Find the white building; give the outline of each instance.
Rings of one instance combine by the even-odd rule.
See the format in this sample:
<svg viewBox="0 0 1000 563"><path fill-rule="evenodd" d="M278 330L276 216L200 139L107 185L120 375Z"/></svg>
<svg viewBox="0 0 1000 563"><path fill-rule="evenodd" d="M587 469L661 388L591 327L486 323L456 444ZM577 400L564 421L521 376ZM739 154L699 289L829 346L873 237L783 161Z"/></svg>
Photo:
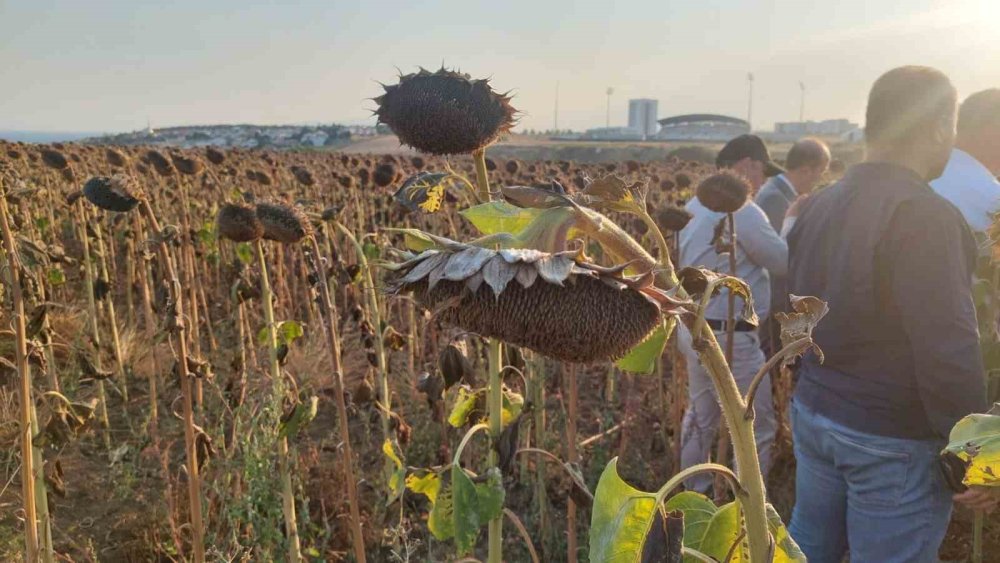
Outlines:
<svg viewBox="0 0 1000 563"><path fill-rule="evenodd" d="M750 124L744 120L728 116L713 114L687 114L659 120L660 129L657 135L658 139L670 141L685 141L726 142L733 138L750 132Z"/></svg>
<svg viewBox="0 0 1000 563"><path fill-rule="evenodd" d="M853 123L846 119L831 119L818 122L814 121L796 122L781 122L775 124L775 133L779 135L791 137L799 137L809 135L834 136L840 136L858 128L858 125Z"/></svg>
<svg viewBox="0 0 1000 563"><path fill-rule="evenodd" d="M579 139L584 140L631 141L639 140L643 140L642 134L636 129L629 127L606 127L600 128L588 129Z"/></svg>
<svg viewBox="0 0 1000 563"><path fill-rule="evenodd" d="M657 123L658 101L653 99L633 99L629 100L628 123L628 128L639 132L643 139L648 139L653 137L657 131Z"/></svg>

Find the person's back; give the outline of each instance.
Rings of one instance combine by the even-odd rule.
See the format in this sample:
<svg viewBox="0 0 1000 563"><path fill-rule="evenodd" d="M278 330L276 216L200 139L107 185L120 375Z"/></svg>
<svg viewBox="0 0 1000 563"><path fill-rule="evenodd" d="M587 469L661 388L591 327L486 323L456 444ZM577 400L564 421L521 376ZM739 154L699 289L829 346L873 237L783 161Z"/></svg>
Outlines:
<svg viewBox="0 0 1000 563"><path fill-rule="evenodd" d="M967 286L975 265L976 245L960 213L912 171L889 163L862 163L851 168L843 179L815 196L806 204L788 238L790 258L789 287L792 294L817 296L827 301L831 310L814 331L814 338L826 357L822 365L814 354L802 361L795 400L827 417L872 434L918 439L943 437L958 418L983 407L975 311L968 292L934 292L933 278L944 288ZM959 365L943 365L932 347L912 348L912 342L917 339L950 347ZM931 373L929 378L917 373L917 368Z"/></svg>
<svg viewBox="0 0 1000 563"><path fill-rule="evenodd" d="M826 360L821 362L814 352L802 360L791 412L796 461L796 501L789 530L811 563L840 563L849 549L851 561L934 562L950 518L952 496L938 469L938 457L952 426L964 415L985 410L985 390L971 286L976 253L972 233L957 209L932 191L926 180L938 177L946 165L955 134L956 91L944 74L926 67L901 67L882 75L871 88L866 115L866 161L851 168L840 182L807 200L789 234L789 289L794 294L815 296L828 302L829 312L812 333ZM954 499L975 506L993 502L990 491L974 487Z"/></svg>
<svg viewBox="0 0 1000 563"><path fill-rule="evenodd" d="M942 175L931 182L931 188L958 208L974 231L985 232L993 221L993 215L1000 210L1000 182L996 177L1000 172L1000 89L991 89L972 94L961 106L958 121L956 146Z"/></svg>

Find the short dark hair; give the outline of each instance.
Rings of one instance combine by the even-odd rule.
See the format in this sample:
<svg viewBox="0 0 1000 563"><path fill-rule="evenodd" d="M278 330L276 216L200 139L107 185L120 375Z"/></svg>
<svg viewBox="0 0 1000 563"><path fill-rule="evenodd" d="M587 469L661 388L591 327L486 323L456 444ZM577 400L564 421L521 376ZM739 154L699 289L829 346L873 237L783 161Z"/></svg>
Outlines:
<svg viewBox="0 0 1000 563"><path fill-rule="evenodd" d="M1000 127L1000 88L994 88L971 94L961 105L958 115L958 135L973 134L980 131L987 127Z"/></svg>
<svg viewBox="0 0 1000 563"><path fill-rule="evenodd" d="M825 143L819 139L809 138L803 138L794 143L787 155L785 164L785 168L789 170L794 170L806 167L811 167L820 166L829 161L830 157L830 153Z"/></svg>
<svg viewBox="0 0 1000 563"><path fill-rule="evenodd" d="M925 133L942 117L954 112L957 101L957 93L947 76L939 70L924 66L903 66L891 70L879 77L873 85L869 95L866 116L865 136L867 144L908 144L910 140Z"/></svg>

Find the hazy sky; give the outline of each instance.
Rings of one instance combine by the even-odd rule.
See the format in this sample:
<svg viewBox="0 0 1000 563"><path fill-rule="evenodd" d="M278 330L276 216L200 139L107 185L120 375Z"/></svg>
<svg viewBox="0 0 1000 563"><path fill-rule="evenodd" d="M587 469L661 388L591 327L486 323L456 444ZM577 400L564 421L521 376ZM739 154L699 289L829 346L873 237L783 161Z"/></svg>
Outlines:
<svg viewBox="0 0 1000 563"><path fill-rule="evenodd" d="M0 0L0 129L118 131L166 125L245 122L264 123L365 122L380 88L376 81L393 82L397 71L446 64L477 76L492 76L497 90L514 90L523 128L551 128L556 81L560 84L559 127L581 129L605 124L605 88L613 86L612 124L624 124L628 97L658 98L660 117L691 112L710 112L747 116L746 73L755 74L754 127L769 130L774 122L798 119L800 80L807 85L806 118L862 118L867 90L881 72L901 64L929 64L948 72L962 95L1000 84L1000 0L864 0L739 2L734 0L625 0L578 3L554 0L461 1L229 0Z"/></svg>

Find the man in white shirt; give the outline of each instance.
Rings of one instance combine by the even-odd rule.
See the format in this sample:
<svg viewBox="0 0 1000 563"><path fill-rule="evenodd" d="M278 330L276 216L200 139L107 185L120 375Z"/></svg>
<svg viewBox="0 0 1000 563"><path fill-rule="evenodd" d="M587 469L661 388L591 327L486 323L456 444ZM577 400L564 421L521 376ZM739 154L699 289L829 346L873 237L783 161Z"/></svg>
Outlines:
<svg viewBox="0 0 1000 563"><path fill-rule="evenodd" d="M1000 89L990 89L971 95L961 106L958 119L956 143L944 173L930 184L935 191L958 208L972 229L977 233L985 232L993 220L993 214L1000 210L1000 182L996 179L1000 172Z"/></svg>
<svg viewBox="0 0 1000 563"><path fill-rule="evenodd" d="M753 295L755 312L761 319L769 315L771 291L769 274L784 275L787 270L787 246L771 225L765 213L751 200L734 214L736 234L736 276L747 282ZM681 467L685 468L708 461L720 419L720 408L711 379L700 363L689 332L682 327L678 333L678 342L688 364L688 407L682 425ZM684 206L693 218L679 234L679 264L726 272L730 269L728 255L718 253L712 241L716 226L726 215L705 208L695 196ZM720 169L728 169L746 179L756 191L768 178L784 172L772 162L762 139L752 135L744 135L731 140L720 152L716 162ZM756 372L765 364L757 328L739 320L735 326L732 371L740 390L745 393ZM765 376L755 397L755 434L761 468L765 475L770 468L771 452L776 430L770 379ZM706 318L720 343L725 342L728 293L724 290L707 305ZM702 474L685 481L688 489L705 493L711 488L712 476ZM737 297L736 312L742 311L743 299Z"/></svg>

